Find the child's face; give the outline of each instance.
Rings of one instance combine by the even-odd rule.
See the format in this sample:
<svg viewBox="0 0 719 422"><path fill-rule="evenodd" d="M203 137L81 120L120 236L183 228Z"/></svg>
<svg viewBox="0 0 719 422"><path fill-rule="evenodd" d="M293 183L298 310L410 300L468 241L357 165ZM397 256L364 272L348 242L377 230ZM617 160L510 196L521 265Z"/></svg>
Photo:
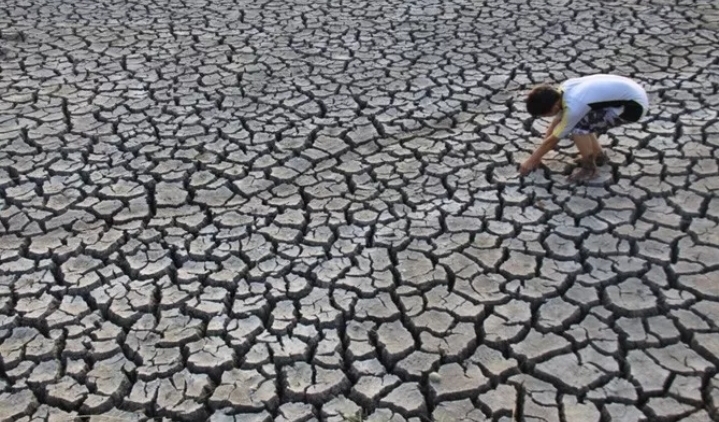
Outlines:
<svg viewBox="0 0 719 422"><path fill-rule="evenodd" d="M549 112L543 115L543 117L553 117L560 113L562 108L561 107L561 102L557 102L550 110Z"/></svg>

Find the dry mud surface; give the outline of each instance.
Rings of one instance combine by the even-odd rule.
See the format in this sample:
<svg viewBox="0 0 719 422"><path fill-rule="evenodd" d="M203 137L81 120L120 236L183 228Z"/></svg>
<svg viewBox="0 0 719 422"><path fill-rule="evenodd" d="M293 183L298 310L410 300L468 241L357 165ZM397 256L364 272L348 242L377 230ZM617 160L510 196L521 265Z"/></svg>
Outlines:
<svg viewBox="0 0 719 422"><path fill-rule="evenodd" d="M153 1L4 0L0 10L0 421L344 421L693 421L719 420L719 169L719 5L713 1L429 1L425 0ZM634 77L646 87L653 103L649 117L603 138L612 160L592 183L577 186L566 183L575 151L565 141L532 176L518 177L517 166L537 144L545 123L529 120L521 99L532 84L607 71Z"/></svg>

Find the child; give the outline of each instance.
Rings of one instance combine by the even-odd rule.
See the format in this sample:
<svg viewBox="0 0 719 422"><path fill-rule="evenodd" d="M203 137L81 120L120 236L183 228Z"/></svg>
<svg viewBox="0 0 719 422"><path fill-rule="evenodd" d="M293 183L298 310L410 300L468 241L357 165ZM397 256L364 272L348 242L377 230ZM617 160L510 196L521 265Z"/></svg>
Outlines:
<svg viewBox="0 0 719 422"><path fill-rule="evenodd" d="M596 174L597 166L603 166L607 158L598 141L597 136L623 124L638 121L646 115L648 108L648 98L644 89L633 80L621 76L600 74L566 80L557 88L546 85L540 85L531 91L526 100L527 111L534 117L555 117L546 132L544 141L520 167L520 174L525 175L538 167L543 156L555 147L561 138L570 136L580 153L580 170L569 178L575 181L590 179Z"/></svg>

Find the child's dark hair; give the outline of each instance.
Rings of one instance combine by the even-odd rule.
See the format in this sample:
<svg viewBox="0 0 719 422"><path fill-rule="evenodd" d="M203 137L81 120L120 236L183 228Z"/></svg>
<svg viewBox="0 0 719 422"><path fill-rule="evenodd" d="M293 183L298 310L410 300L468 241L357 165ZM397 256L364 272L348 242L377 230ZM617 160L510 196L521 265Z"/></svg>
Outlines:
<svg viewBox="0 0 719 422"><path fill-rule="evenodd" d="M536 87L528 94L526 101L527 112L534 117L543 116L550 112L552 108L557 102L561 100L561 94L554 87L544 84Z"/></svg>

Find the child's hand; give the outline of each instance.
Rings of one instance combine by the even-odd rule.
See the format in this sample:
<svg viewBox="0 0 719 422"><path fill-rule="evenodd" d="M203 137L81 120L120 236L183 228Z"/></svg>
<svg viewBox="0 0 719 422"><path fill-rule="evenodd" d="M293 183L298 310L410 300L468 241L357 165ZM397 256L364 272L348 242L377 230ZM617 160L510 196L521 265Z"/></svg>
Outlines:
<svg viewBox="0 0 719 422"><path fill-rule="evenodd" d="M519 171L522 176L525 176L535 169L538 165L538 163L530 157L526 160L520 165Z"/></svg>

